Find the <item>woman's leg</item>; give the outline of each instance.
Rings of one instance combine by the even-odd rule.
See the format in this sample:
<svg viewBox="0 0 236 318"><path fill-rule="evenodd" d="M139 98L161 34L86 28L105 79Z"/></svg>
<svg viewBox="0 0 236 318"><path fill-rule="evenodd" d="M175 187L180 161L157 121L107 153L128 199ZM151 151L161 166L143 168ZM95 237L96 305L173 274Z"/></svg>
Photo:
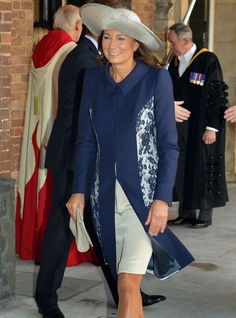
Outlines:
<svg viewBox="0 0 236 318"><path fill-rule="evenodd" d="M142 301L140 292L141 282L143 275L139 274L121 273L118 276L118 286L119 302L118 307L117 318L143 318L143 316Z"/></svg>
<svg viewBox="0 0 236 318"><path fill-rule="evenodd" d="M117 181L116 188L116 211L115 215L116 237L116 256L118 279L118 288L119 300L117 318L143 318L142 300L140 290L142 278L146 271L152 252L152 248L151 243L145 232L143 227L128 200L121 186Z"/></svg>

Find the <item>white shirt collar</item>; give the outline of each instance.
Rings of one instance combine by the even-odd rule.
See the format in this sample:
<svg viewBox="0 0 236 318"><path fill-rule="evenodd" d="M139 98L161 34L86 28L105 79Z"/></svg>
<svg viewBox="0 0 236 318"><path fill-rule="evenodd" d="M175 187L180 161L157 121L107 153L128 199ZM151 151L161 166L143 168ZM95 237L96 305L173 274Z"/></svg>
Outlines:
<svg viewBox="0 0 236 318"><path fill-rule="evenodd" d="M87 34L84 36L91 41L93 43L97 50L98 50L98 44L96 40Z"/></svg>

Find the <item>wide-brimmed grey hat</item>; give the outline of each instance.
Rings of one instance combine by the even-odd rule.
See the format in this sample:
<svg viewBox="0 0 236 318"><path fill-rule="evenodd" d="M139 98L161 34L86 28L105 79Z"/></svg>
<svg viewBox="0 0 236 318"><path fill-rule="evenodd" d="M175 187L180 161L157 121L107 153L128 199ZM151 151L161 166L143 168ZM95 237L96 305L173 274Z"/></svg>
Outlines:
<svg viewBox="0 0 236 318"><path fill-rule="evenodd" d="M160 39L147 27L142 23L137 15L132 11L127 9L121 8L114 8L100 4L94 3L89 3L84 5L80 9L80 14L82 21L89 30L93 34L97 36L101 35L102 31L109 29L114 29L119 31L131 37L144 44L148 48L153 51L159 51L162 47L162 43Z"/></svg>

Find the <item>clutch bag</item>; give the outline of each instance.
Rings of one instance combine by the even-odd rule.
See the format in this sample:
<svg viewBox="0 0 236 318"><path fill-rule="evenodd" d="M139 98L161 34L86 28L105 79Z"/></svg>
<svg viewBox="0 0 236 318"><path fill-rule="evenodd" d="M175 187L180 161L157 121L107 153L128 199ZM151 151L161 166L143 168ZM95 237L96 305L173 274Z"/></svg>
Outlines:
<svg viewBox="0 0 236 318"><path fill-rule="evenodd" d="M93 245L90 238L85 226L84 222L83 217L79 209L77 209L76 221L73 220L71 216L69 226L71 231L75 238L76 245L79 252L85 252L89 250L90 246L94 246Z"/></svg>

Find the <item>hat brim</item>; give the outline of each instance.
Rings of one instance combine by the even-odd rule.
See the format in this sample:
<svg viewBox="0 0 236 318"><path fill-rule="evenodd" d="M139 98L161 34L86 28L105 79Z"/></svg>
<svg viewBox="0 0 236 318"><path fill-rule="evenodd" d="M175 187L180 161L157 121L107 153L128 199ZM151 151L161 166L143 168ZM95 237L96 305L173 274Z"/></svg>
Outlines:
<svg viewBox="0 0 236 318"><path fill-rule="evenodd" d="M125 14L130 10L124 9L115 9L111 7L99 4L93 3L88 3L80 8L80 13L82 21L89 30L93 34L97 36L101 35L102 31L109 29L114 29L119 31L127 35L144 44L148 48L153 51L159 51L163 46L162 42L150 29L140 22L133 19Z"/></svg>

